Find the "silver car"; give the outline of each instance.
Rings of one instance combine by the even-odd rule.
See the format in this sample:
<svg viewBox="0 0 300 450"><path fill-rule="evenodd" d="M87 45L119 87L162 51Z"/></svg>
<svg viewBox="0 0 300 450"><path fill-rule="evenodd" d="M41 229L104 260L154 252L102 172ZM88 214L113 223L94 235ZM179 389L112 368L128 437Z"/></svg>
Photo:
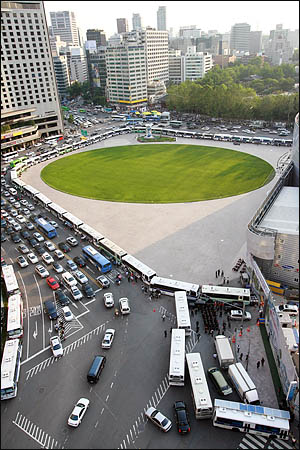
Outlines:
<svg viewBox="0 0 300 450"><path fill-rule="evenodd" d="M153 407L149 407L145 413L146 417L150 419L155 425L159 427L162 431L167 432L171 429L172 425L172 422L158 410Z"/></svg>

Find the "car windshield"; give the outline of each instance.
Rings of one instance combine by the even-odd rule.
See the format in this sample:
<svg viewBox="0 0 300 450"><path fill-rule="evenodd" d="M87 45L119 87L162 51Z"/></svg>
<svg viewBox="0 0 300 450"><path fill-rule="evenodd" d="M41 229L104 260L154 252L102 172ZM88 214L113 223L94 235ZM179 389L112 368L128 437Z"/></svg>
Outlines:
<svg viewBox="0 0 300 450"><path fill-rule="evenodd" d="M59 344L55 344L53 347L54 350L59 350L60 349L60 345Z"/></svg>
<svg viewBox="0 0 300 450"><path fill-rule="evenodd" d="M162 427L163 426L167 425L168 421L166 418L164 418L161 423Z"/></svg>
<svg viewBox="0 0 300 450"><path fill-rule="evenodd" d="M70 419L76 421L77 421L79 417L77 417L79 416L75 414L71 414Z"/></svg>

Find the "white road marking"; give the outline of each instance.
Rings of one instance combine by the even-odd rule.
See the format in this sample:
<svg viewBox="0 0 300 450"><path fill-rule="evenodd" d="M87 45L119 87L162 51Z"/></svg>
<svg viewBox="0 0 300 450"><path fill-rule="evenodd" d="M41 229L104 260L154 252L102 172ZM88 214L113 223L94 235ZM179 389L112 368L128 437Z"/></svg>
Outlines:
<svg viewBox="0 0 300 450"><path fill-rule="evenodd" d="M20 271L17 272L20 277L22 282L25 295L26 302L27 308L27 359L29 356L29 345L30 341L29 336L29 328L30 330L29 323L29 309L27 293L26 289L25 284L22 277L20 273Z"/></svg>

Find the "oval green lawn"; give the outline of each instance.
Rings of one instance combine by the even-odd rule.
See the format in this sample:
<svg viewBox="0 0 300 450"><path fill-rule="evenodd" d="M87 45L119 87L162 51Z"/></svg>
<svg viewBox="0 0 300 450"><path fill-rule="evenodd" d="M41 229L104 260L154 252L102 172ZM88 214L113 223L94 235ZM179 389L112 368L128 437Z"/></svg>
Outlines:
<svg viewBox="0 0 300 450"><path fill-rule="evenodd" d="M274 175L274 168L262 159L237 151L222 148L190 145L162 144L141 144L97 149L65 157L51 163L42 170L41 177L46 184L58 190L81 197L110 201L145 203L171 203L201 201L237 195L259 188L271 180Z"/></svg>

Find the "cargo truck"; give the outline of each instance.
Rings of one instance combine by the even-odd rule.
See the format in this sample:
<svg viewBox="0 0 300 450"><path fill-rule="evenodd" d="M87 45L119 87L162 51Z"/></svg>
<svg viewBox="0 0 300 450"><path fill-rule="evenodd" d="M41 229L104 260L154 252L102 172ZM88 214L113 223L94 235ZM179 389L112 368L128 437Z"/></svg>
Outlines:
<svg viewBox="0 0 300 450"><path fill-rule="evenodd" d="M234 364L235 360L229 340L226 336L222 335L217 335L215 338L215 345L220 367L223 368L227 369L229 365Z"/></svg>
<svg viewBox="0 0 300 450"><path fill-rule="evenodd" d="M228 374L242 401L242 402L250 404L259 405L260 403L257 390L255 385L247 372L241 363L237 363L235 364L231 364L228 369Z"/></svg>

